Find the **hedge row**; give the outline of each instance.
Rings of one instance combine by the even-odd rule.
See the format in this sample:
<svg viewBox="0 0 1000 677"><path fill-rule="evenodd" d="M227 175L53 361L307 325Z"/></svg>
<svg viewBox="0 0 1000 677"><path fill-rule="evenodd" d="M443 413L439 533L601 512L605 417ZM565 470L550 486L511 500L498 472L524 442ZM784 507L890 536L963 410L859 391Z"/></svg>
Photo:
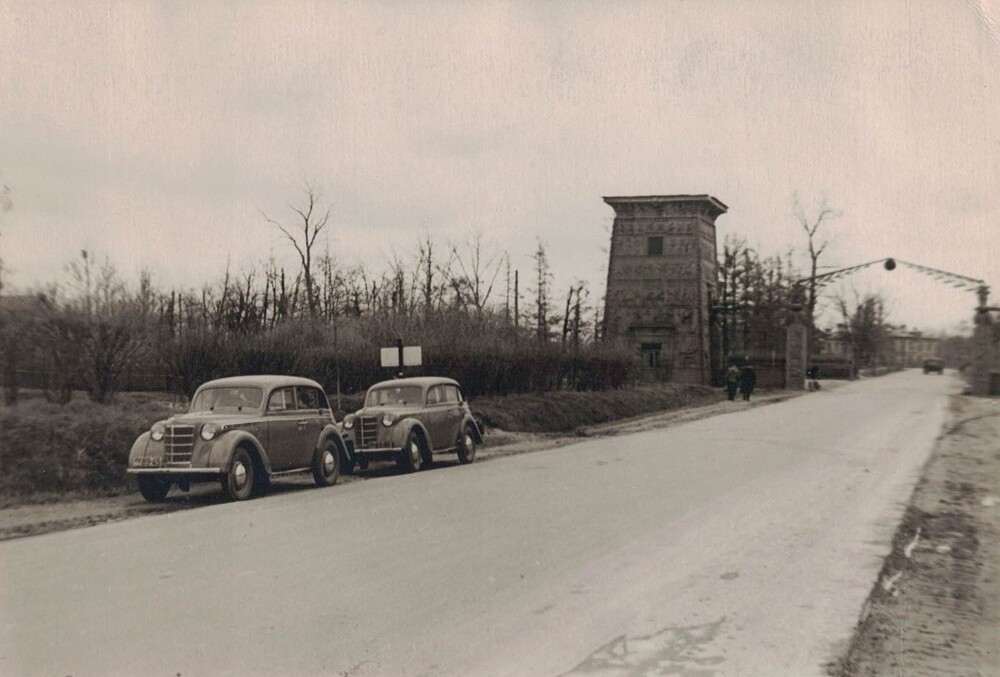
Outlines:
<svg viewBox="0 0 1000 677"><path fill-rule="evenodd" d="M0 407L0 495L21 496L42 493L84 492L91 495L107 495L121 492L125 486L128 454L135 439L155 422L174 413L167 402L131 397L113 406L98 405L85 400L75 400L65 405L52 404L40 399L23 400L17 407Z"/></svg>

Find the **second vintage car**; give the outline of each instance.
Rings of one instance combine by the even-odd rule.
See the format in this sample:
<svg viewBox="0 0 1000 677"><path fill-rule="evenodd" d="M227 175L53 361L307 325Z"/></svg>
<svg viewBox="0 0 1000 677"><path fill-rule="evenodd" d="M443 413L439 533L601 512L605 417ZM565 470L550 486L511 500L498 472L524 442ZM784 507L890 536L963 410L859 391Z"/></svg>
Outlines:
<svg viewBox="0 0 1000 677"><path fill-rule="evenodd" d="M942 359L938 358L929 358L924 360L923 367L923 373L926 374L931 373L942 374L944 369L944 363Z"/></svg>
<svg viewBox="0 0 1000 677"><path fill-rule="evenodd" d="M461 463L473 463L478 445L482 441L481 432L475 421L456 381L440 377L416 377L386 381L370 386L362 409L344 418L343 425L350 455L344 472L352 470L354 464L366 464L369 459L394 460L401 469L412 472L431 465L435 454L455 453Z"/></svg>
<svg viewBox="0 0 1000 677"><path fill-rule="evenodd" d="M286 376L240 376L209 381L198 388L186 413L156 423L136 440L131 449L127 472L136 476L140 492L148 501L162 501L175 483L186 491L193 482L218 481L229 500L243 500L266 490L272 476L311 470L316 485L329 487L337 481L346 448L338 427L334 423L327 398L318 383L308 379Z"/></svg>

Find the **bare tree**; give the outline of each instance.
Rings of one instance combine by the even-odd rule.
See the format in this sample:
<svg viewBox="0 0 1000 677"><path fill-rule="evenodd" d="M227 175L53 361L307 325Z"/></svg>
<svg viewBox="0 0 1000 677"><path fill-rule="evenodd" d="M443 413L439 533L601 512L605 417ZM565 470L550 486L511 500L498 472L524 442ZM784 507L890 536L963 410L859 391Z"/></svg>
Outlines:
<svg viewBox="0 0 1000 677"><path fill-rule="evenodd" d="M460 288L465 290L464 297L480 317L489 300L502 267L503 257L501 252L495 251L490 255L485 255L481 233L476 235L467 243L463 257L456 245L452 246L453 260L457 262L460 274L452 277L451 283L456 290Z"/></svg>
<svg viewBox="0 0 1000 677"><path fill-rule="evenodd" d="M888 339L887 312L885 298L878 294L866 294L862 296L855 291L853 300L848 300L841 296L835 299L843 321L839 326L842 337L848 341L857 365L877 368Z"/></svg>
<svg viewBox="0 0 1000 677"><path fill-rule="evenodd" d="M4 183L0 183L0 226L2 226L3 220L3 215L13 210L13 201L10 187ZM0 292L3 288L3 260L0 256ZM0 235L2 235L2 230L0 230Z"/></svg>
<svg viewBox="0 0 1000 677"><path fill-rule="evenodd" d="M289 204L290 209L296 214L295 225L286 226L261 212L264 219L282 232L294 247L300 259L302 280L305 287L306 302L310 316L316 317L319 303L313 271L314 249L318 237L328 224L331 212L328 206L324 212L318 205L321 196L314 186L307 184L305 188L305 202L300 206Z"/></svg>
<svg viewBox="0 0 1000 677"><path fill-rule="evenodd" d="M813 211L807 212L802 205L796 192L793 196L793 214L807 237L808 251L810 262L806 301L807 323L811 340L814 329L814 321L818 287L815 279L818 269L818 262L821 256L830 244L830 240L819 234L820 229L824 223L841 216L843 212L829 206L826 198L822 197L819 206Z"/></svg>
<svg viewBox="0 0 1000 677"><path fill-rule="evenodd" d="M79 345L81 374L91 399L99 403L110 403L120 384L120 378L131 366L146 346L145 326L154 306L152 287L148 275L144 273L137 293L131 294L108 258L98 266L89 252L83 250L79 259L70 262L67 267L76 296L66 307L82 315L82 331Z"/></svg>
<svg viewBox="0 0 1000 677"><path fill-rule="evenodd" d="M538 340L544 342L550 338L550 327L551 323L549 301L549 292L552 281L552 277L544 244L539 239L536 251L533 256L535 264L536 281L535 294L535 320L536 336Z"/></svg>

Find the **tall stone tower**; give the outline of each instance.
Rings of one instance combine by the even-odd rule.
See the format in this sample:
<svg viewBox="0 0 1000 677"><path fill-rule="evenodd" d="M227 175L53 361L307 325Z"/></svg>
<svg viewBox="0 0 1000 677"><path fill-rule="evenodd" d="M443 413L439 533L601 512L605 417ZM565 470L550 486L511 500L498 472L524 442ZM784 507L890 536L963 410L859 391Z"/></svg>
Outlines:
<svg viewBox="0 0 1000 677"><path fill-rule="evenodd" d="M710 195L673 195L669 196L607 197L603 200L615 210L609 262L605 312L605 336L625 340L642 356L643 378L709 385L711 377L709 314L716 292L717 272L715 219L729 210L725 204Z"/></svg>

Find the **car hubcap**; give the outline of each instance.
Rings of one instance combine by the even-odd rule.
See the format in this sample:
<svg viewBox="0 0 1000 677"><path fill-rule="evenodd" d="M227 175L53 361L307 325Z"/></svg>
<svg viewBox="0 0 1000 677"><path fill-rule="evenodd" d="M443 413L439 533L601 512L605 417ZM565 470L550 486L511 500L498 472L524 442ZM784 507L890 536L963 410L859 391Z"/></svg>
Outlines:
<svg viewBox="0 0 1000 677"><path fill-rule="evenodd" d="M416 441L412 441L410 446L411 450L411 458L415 464L416 463L419 462L420 456L420 450L419 445Z"/></svg>
<svg viewBox="0 0 1000 677"><path fill-rule="evenodd" d="M466 452L470 454L474 452L474 440L467 434L464 439L464 445Z"/></svg>
<svg viewBox="0 0 1000 677"><path fill-rule="evenodd" d="M237 490L243 489L246 485L248 477L248 472L246 467L242 462L238 462L234 468L233 471L234 484Z"/></svg>
<svg viewBox="0 0 1000 677"><path fill-rule="evenodd" d="M324 465L325 471L327 475L332 474L335 468L335 459L333 455L330 451L326 451L324 458Z"/></svg>

